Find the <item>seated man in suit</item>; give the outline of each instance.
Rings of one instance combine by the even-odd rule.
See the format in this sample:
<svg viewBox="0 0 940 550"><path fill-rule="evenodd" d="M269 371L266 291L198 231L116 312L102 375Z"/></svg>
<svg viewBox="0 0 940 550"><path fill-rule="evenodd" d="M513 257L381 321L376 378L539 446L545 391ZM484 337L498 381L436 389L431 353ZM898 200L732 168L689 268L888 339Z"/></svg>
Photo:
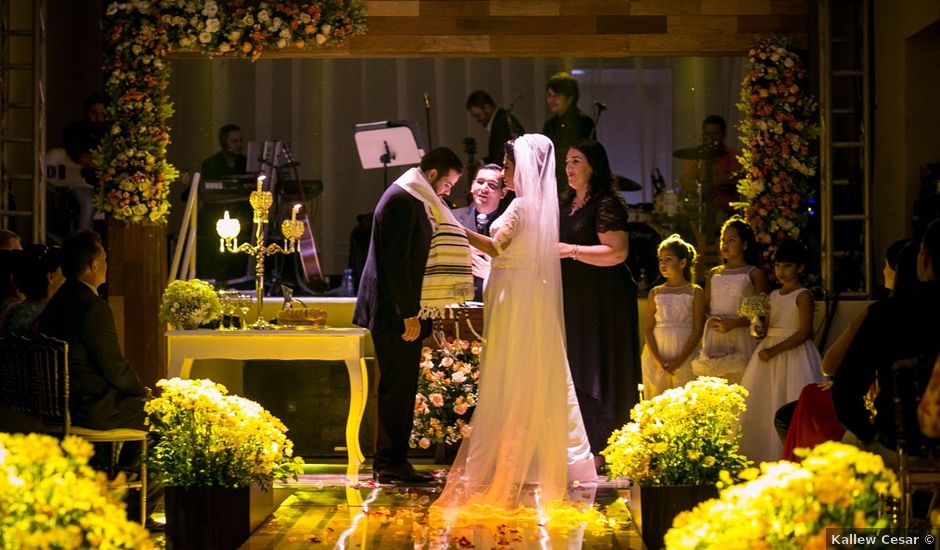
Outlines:
<svg viewBox="0 0 940 550"><path fill-rule="evenodd" d="M493 221L501 215L507 205L502 202L508 191L501 176L501 167L495 164L487 164L480 168L471 183L471 193L473 201L470 205L453 211L454 216L464 227L485 235L489 235L489 228ZM483 282L489 274L489 256L472 248L471 253L474 281L474 301L482 301L483 295Z"/></svg>
<svg viewBox="0 0 940 550"><path fill-rule="evenodd" d="M70 396L70 411L73 423L84 427L102 430L120 428L146 430L144 405L150 394L120 349L113 314L107 303L97 293L98 287L106 281L107 269L106 252L97 233L83 232L66 239L61 251L61 267L66 281L48 303L38 320L40 333L66 341L68 345ZM127 443L118 464L122 469L129 470L139 461L140 447ZM148 494L148 504L156 507L157 499ZM129 506L128 513L131 518L138 517ZM128 498L129 505L139 501L135 498ZM150 487L156 492L157 484L151 482Z"/></svg>

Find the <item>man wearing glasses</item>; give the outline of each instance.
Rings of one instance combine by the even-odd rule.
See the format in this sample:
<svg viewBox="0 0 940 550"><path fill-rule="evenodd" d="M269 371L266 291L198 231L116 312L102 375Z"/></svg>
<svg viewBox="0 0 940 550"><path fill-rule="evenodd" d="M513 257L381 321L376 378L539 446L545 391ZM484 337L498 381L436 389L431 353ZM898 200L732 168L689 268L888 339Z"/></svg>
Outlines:
<svg viewBox="0 0 940 550"><path fill-rule="evenodd" d="M478 170L471 184L471 193L473 201L470 205L453 211L455 218L465 227L482 234L489 235L489 227L505 209L505 204L503 200L508 191L505 187L501 177L501 167L495 164L486 164ZM474 278L475 301L482 301L483 280L489 275L489 256L471 248L472 269Z"/></svg>

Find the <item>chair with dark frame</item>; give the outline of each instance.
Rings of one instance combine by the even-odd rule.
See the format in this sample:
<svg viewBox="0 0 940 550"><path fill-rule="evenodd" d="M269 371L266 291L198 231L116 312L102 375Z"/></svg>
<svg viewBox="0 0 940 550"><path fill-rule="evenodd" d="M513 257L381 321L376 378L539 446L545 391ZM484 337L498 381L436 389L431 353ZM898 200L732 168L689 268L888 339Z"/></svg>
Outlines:
<svg viewBox="0 0 940 550"><path fill-rule="evenodd" d="M897 473L900 486L901 498L899 513L902 528L913 527L912 495L918 491L928 491L933 493L930 510L937 504L940 493L940 440L926 437L919 428L917 417L917 407L930 379L933 363L933 358L928 359L920 357L896 361L892 366L893 397L897 438L898 467Z"/></svg>
<svg viewBox="0 0 940 550"><path fill-rule="evenodd" d="M114 477L117 458L122 442L140 441L142 446L142 458L140 464L138 480L126 483L125 487L140 490L140 502L141 524L146 523L147 479L146 457L147 447L147 431L123 428L106 430L98 430L86 428L72 424L69 411L69 389L68 346L66 342L42 335L30 338L8 335L0 336L0 381L0 405L29 416L42 423L44 432L64 438L70 435L80 437L92 443L111 443L111 476Z"/></svg>

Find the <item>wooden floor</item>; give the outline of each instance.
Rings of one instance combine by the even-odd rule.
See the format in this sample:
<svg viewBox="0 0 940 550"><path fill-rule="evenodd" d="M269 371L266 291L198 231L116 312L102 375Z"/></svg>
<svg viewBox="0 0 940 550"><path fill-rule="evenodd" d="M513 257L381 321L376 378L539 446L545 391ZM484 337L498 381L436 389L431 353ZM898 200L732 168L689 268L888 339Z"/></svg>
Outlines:
<svg viewBox="0 0 940 550"><path fill-rule="evenodd" d="M364 472L356 486L346 487L343 465L308 465L308 474L302 475L298 481L276 486L274 495L277 508L273 516L253 533L241 550L282 550L326 548L442 550L446 548L473 549L625 549L644 550L640 536L617 501L629 496L629 491L610 482L600 482L596 488L581 487L576 498L581 499L586 491L593 495L596 507L612 519L605 528L577 529L564 533L545 533L531 527L506 525L499 528L464 530L459 533L429 532L426 511L439 495L441 487L375 486L368 471ZM163 536L154 536L160 545ZM432 470L434 466L425 466L421 469Z"/></svg>

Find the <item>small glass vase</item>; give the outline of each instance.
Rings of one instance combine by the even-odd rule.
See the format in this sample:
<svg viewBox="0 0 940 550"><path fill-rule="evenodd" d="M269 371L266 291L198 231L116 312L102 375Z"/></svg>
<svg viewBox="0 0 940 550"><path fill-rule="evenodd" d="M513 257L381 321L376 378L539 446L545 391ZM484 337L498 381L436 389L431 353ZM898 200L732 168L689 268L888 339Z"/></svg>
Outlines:
<svg viewBox="0 0 940 550"><path fill-rule="evenodd" d="M765 315L751 317L750 324L750 335L757 340L762 339L766 336L769 323L769 318Z"/></svg>
<svg viewBox="0 0 940 550"><path fill-rule="evenodd" d="M175 326L179 330L195 330L199 328L200 325L201 324L191 319L181 321L181 322Z"/></svg>

